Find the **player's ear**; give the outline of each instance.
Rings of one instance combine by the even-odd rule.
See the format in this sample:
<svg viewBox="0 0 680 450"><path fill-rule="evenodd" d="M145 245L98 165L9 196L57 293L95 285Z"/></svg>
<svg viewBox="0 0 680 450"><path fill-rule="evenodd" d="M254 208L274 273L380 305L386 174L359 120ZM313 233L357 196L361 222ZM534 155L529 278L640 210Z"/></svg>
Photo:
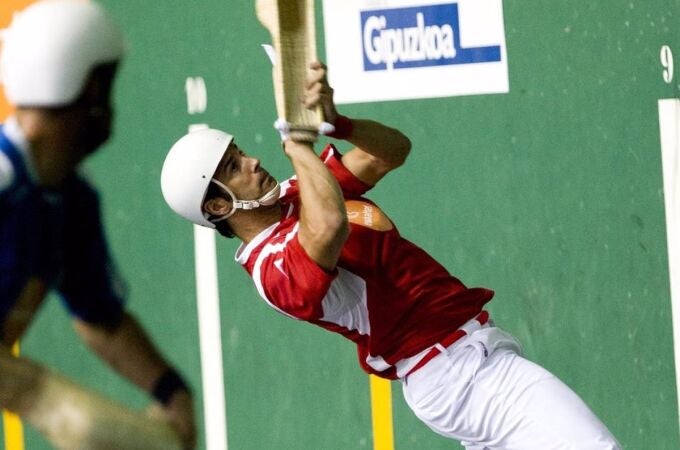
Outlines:
<svg viewBox="0 0 680 450"><path fill-rule="evenodd" d="M213 197L205 201L203 208L203 210L212 216L223 216L229 213L233 207L232 202L223 197Z"/></svg>

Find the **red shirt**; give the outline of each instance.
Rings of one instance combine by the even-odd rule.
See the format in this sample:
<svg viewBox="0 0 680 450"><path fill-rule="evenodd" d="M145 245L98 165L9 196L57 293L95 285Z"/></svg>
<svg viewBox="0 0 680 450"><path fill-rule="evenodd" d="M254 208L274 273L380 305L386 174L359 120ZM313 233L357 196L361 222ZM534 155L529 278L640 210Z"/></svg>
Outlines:
<svg viewBox="0 0 680 450"><path fill-rule="evenodd" d="M282 183L281 198L283 213L280 221L262 232L247 245L241 245L235 258L250 274L260 295L271 306L285 315L312 323L331 331L339 333L356 343L361 366L366 372L393 379L404 375L403 362L437 343L482 311L482 307L493 297L493 291L482 288L468 288L423 250L402 237L387 216L373 202L361 196L371 188L355 177L341 162L341 154L330 144L320 157L338 181L343 192L352 231L343 248L335 270L329 273L318 266L306 253L298 241L299 213L299 190L294 177Z"/></svg>

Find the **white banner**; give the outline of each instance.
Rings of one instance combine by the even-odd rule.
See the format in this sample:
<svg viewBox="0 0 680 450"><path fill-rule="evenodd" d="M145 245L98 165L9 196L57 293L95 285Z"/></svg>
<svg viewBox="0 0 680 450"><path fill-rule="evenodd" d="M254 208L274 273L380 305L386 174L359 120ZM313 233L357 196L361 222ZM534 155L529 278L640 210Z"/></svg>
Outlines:
<svg viewBox="0 0 680 450"><path fill-rule="evenodd" d="M347 103L497 93L507 93L509 88L502 4L502 0L429 0L323 0L323 8L327 64L329 68L329 80L335 91L336 103Z"/></svg>

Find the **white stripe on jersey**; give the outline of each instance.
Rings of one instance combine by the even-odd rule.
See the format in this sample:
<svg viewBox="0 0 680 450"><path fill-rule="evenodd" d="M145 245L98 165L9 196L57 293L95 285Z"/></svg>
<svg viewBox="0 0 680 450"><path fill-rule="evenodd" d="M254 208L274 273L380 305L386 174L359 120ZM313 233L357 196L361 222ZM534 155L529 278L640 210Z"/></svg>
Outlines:
<svg viewBox="0 0 680 450"><path fill-rule="evenodd" d="M236 262L242 265L245 265L251 254L254 249L263 241L270 236L273 231L279 224L279 221L261 232L250 242L248 244L242 243L240 245L236 252L235 257Z"/></svg>
<svg viewBox="0 0 680 450"><path fill-rule="evenodd" d="M338 275L333 281L329 289L322 302L324 315L322 320L340 325L350 330L356 330L362 335L370 335L370 326L368 314L367 303L366 283L365 280L345 269L338 267Z"/></svg>
<svg viewBox="0 0 680 450"><path fill-rule="evenodd" d="M291 180L295 179L294 175L293 177L290 178L280 183L280 189L279 198L281 198L285 196L287 192L291 185Z"/></svg>
<svg viewBox="0 0 680 450"><path fill-rule="evenodd" d="M252 277L259 294L271 307L288 317L298 320L300 319L286 312L279 308L267 298L261 278L261 266L264 259L273 254L283 251L288 242L297 234L299 227L299 221L290 232L286 236L283 242L276 244L266 244L258 256L254 264ZM237 258L240 260L245 257L244 262L248 257L242 254ZM267 233L263 235L266 237L271 233ZM248 246L252 249L256 246Z"/></svg>

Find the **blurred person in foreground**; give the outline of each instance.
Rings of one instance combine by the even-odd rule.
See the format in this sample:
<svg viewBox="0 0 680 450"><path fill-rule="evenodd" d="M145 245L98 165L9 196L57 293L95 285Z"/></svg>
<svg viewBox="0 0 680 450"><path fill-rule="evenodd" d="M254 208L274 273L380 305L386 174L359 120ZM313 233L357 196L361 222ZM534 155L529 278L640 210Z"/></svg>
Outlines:
<svg viewBox="0 0 680 450"><path fill-rule="evenodd" d="M78 171L79 164L109 139L113 118L112 91L118 65L124 53L123 33L97 3L74 0L42 0L17 13L8 29L3 30L0 52L0 78L7 98L17 109L0 128L0 407L15 413L42 432L54 447L69 449L130 448L149 449L195 448L196 437L192 393L180 374L164 358L135 317L125 309L126 290L109 253L102 222L97 191ZM82 387L38 363L23 357L13 358L9 348L26 332L49 291L56 291L72 316L74 329L91 350L119 374L152 396L157 417L134 411Z"/></svg>

